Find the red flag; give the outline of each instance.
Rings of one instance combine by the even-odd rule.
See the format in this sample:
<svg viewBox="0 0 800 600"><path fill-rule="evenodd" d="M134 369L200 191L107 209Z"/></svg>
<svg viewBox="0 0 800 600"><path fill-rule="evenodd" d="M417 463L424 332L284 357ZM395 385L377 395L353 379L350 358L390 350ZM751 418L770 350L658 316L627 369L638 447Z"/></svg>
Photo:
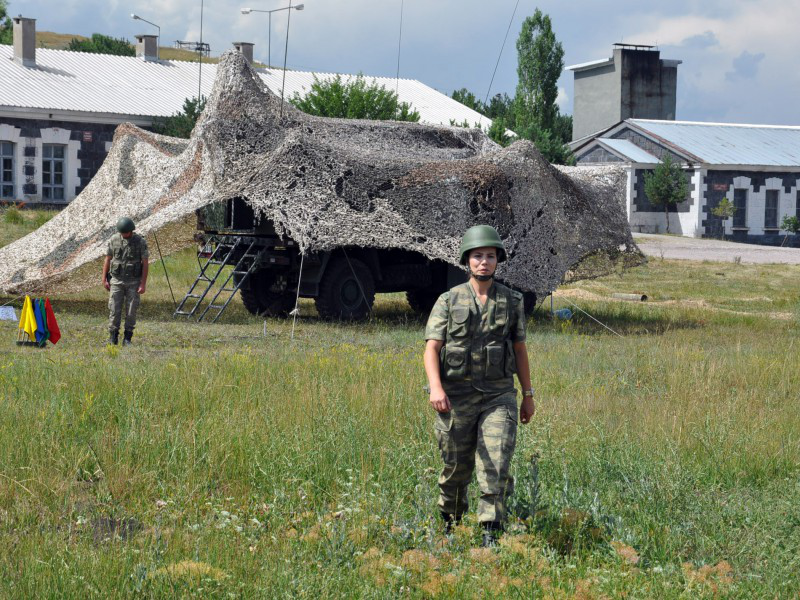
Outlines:
<svg viewBox="0 0 800 600"><path fill-rule="evenodd" d="M49 298L45 298L45 308L47 328L50 333L50 342L54 344L57 343L61 336L60 332Z"/></svg>

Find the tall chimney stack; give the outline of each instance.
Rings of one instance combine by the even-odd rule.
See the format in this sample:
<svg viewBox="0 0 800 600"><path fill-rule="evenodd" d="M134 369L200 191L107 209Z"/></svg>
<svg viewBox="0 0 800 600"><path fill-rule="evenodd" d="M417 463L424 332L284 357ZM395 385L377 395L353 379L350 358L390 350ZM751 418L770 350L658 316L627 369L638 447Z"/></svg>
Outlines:
<svg viewBox="0 0 800 600"><path fill-rule="evenodd" d="M247 61L251 66L253 63L253 52L254 44L249 42L234 42L233 44L236 50L242 53Z"/></svg>
<svg viewBox="0 0 800 600"><path fill-rule="evenodd" d="M143 58L147 61L158 61L158 36L150 34L139 34L134 37L137 39L136 50L136 57Z"/></svg>
<svg viewBox="0 0 800 600"><path fill-rule="evenodd" d="M36 44L35 39L36 35L35 24L35 19L18 16L13 18L13 38L14 60L18 63L26 67L36 67Z"/></svg>

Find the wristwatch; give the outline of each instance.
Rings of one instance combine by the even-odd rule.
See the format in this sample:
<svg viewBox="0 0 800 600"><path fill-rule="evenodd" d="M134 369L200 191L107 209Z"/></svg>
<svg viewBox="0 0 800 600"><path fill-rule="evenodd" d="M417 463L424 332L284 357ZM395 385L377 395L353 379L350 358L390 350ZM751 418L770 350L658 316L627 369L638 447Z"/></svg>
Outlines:
<svg viewBox="0 0 800 600"><path fill-rule="evenodd" d="M523 391L523 397L529 397L533 398L534 394L534 389L532 388Z"/></svg>

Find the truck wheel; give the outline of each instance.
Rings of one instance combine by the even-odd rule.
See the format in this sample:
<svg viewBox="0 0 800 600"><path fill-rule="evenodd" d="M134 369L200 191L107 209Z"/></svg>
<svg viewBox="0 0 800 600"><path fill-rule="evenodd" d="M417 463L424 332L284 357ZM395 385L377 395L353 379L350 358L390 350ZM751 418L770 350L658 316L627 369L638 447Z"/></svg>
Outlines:
<svg viewBox="0 0 800 600"><path fill-rule="evenodd" d="M526 317L530 317L533 313L535 309L537 302L537 295L533 292L523 292L524 313Z"/></svg>
<svg viewBox="0 0 800 600"><path fill-rule="evenodd" d="M252 315L263 316L286 317L294 307L295 297L290 291L274 291L272 288L275 282L275 275L267 271L256 271L249 276L249 289L241 288L240 292L244 306Z"/></svg>
<svg viewBox="0 0 800 600"><path fill-rule="evenodd" d="M406 297L408 302L413 311L421 316L425 316L429 314L439 296L446 290L442 290L427 288L406 291Z"/></svg>
<svg viewBox="0 0 800 600"><path fill-rule="evenodd" d="M331 260L326 269L319 285L319 293L315 301L317 310L321 318L335 320L362 320L366 318L371 310L375 295L375 286L373 277L368 267L358 259L350 258L349 264L346 258L341 256Z"/></svg>

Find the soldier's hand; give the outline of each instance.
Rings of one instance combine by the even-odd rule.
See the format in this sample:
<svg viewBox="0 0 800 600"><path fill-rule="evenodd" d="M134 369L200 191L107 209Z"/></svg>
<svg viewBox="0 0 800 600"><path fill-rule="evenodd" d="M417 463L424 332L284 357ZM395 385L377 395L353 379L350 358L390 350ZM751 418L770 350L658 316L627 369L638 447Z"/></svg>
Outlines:
<svg viewBox="0 0 800 600"><path fill-rule="evenodd" d="M534 415L535 411L535 404L533 398L528 396L529 397L524 397L520 407L520 421L524 424L529 423Z"/></svg>
<svg viewBox="0 0 800 600"><path fill-rule="evenodd" d="M144 284L140 284L137 290L138 295L139 294L144 294L146 290L146 288Z"/></svg>
<svg viewBox="0 0 800 600"><path fill-rule="evenodd" d="M430 402L432 406L437 412L444 413L449 412L451 409L450 401L443 389L439 389L430 391Z"/></svg>
<svg viewBox="0 0 800 600"><path fill-rule="evenodd" d="M108 291L110 291L110 285L109 281L105 278L103 278L103 284L104 288Z"/></svg>

